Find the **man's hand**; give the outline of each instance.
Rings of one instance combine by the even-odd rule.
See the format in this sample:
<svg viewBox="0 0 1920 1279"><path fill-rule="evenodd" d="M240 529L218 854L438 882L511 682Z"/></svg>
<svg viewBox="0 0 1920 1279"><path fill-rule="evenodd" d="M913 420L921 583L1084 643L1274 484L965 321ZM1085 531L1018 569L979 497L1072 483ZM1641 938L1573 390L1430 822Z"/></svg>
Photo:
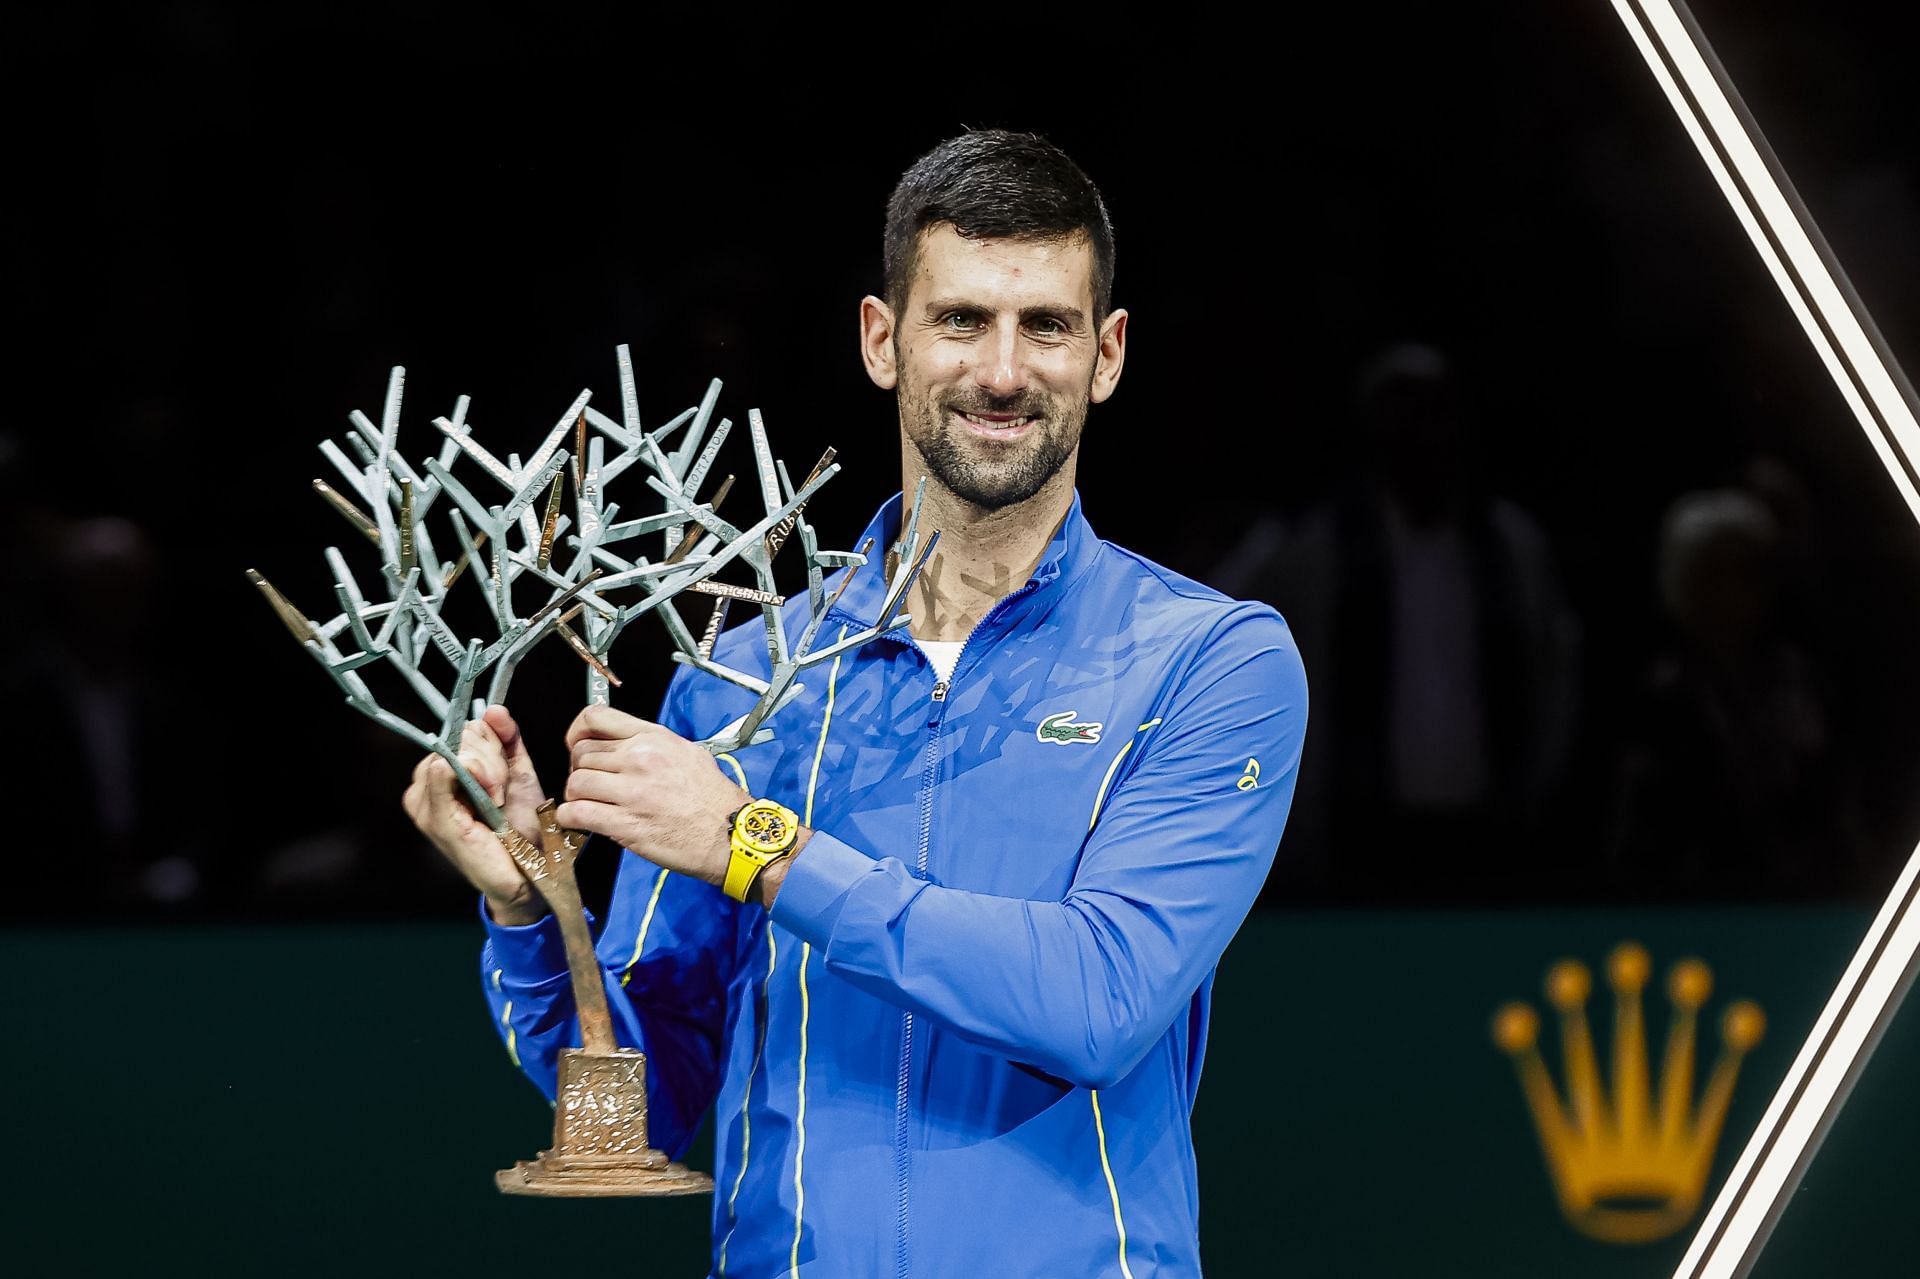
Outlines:
<svg viewBox="0 0 1920 1279"><path fill-rule="evenodd" d="M546 905L488 826L474 817L450 765L437 756L427 755L417 766L402 802L409 817L436 848L485 896L491 915L501 924L522 925L538 921L546 912ZM504 706L489 706L482 719L467 723L458 756L521 835L538 844L540 828L535 809L545 800L518 727Z"/></svg>
<svg viewBox="0 0 1920 1279"><path fill-rule="evenodd" d="M620 842L631 851L662 867L718 886L723 882L730 854L728 820L746 799L740 788L726 778L709 751L656 724L607 707L590 705L576 718L566 734L573 766L556 816L563 825L588 830Z"/></svg>

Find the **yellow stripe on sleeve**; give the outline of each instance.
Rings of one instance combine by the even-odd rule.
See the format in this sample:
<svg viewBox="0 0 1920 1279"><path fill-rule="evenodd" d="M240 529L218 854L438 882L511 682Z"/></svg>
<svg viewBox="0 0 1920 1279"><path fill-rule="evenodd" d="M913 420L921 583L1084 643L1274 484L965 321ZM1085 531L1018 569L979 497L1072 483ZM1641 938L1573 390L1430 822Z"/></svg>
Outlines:
<svg viewBox="0 0 1920 1279"><path fill-rule="evenodd" d="M798 1105L796 1117L796 1150L793 1182L796 1199L794 1237L790 1255L790 1273L796 1276L804 1213L803 1173L805 1138L806 1074L810 1005L806 974L812 947L803 943L800 959L799 985L801 1016L798 1068ZM716 1279L725 1279L728 1247L738 1222L736 1203L749 1162L751 1133L750 1112L752 1082L762 1060L768 1027L761 1025L744 1093L741 1114L742 1137L740 1163L728 1200L729 1226L720 1246L716 1267ZM841 660L837 655L830 669L825 708L805 797L803 823L810 824L825 746L830 727ZM764 1006L777 963L777 940L770 920L767 926L768 963L762 986L762 1002ZM717 755L734 767L743 790L748 789L744 772L732 755ZM839 637L844 639L847 628L843 626Z"/></svg>
<svg viewBox="0 0 1920 1279"><path fill-rule="evenodd" d="M739 1167L728 1200L729 1226L718 1253L715 1279L725 1279L728 1246L738 1222L735 1206L747 1167L750 1151L750 1106L752 1082L763 1056L768 1027L763 1023L759 1029L741 1109L742 1138ZM765 1005L767 992L777 963L777 944L770 921L767 926L768 961L766 973L762 983L761 1004Z"/></svg>
<svg viewBox="0 0 1920 1279"><path fill-rule="evenodd" d="M841 657L836 655L830 670L823 721L814 756L805 801L805 808L802 820L804 825L811 826L815 793L834 706L838 672L840 668ZM847 628L844 624L840 629L839 639L844 640Z"/></svg>
<svg viewBox="0 0 1920 1279"><path fill-rule="evenodd" d="M798 1069L798 1098L795 1123L796 1143L793 1182L795 1197L794 1231L790 1254L790 1279L798 1279L799 1253L802 1238L805 1196L803 1174L806 1133L806 1089L810 999L807 981L807 971L811 954L811 943L802 943L798 983L801 1005ZM825 709L806 796L803 824L811 823L822 758L830 726L841 659L837 655L830 670ZM847 627L842 626L839 637L844 639Z"/></svg>
<svg viewBox="0 0 1920 1279"><path fill-rule="evenodd" d="M1121 1272L1125 1279L1134 1279L1127 1258L1127 1236L1117 1187L1109 1159L1102 1115L1097 1090L1089 1090L1096 1127L1100 1160L1109 1193L1118 1239L1118 1255Z"/></svg>
<svg viewBox="0 0 1920 1279"><path fill-rule="evenodd" d="M794 1232L790 1253L790 1279L797 1279L804 1210L804 1194L803 1171L806 1131L805 1124L808 1032L810 1005L807 982L807 969L810 958L810 943L803 943L800 960L799 989L801 1000L800 1047L798 1069L798 1100L796 1116L796 1149L793 1182L795 1197Z"/></svg>
<svg viewBox="0 0 1920 1279"><path fill-rule="evenodd" d="M633 969L640 957L669 872L662 868L657 877L639 927L633 952L623 972L620 983L623 989L629 984ZM723 760L732 767L742 790L747 791L748 785L744 770L735 757L727 753L716 754L716 760Z"/></svg>
<svg viewBox="0 0 1920 1279"><path fill-rule="evenodd" d="M522 1067L517 1052L516 1033L511 1023L512 1001L506 999L501 1016L501 1023L505 1031L505 1046L511 1062L517 1068ZM497 992L503 992L502 980L504 970L496 968L492 975L492 984Z"/></svg>
<svg viewBox="0 0 1920 1279"><path fill-rule="evenodd" d="M744 770L736 758L730 753L721 752L716 754L716 760L725 762L732 767L740 787L744 791L749 791L748 783Z"/></svg>
<svg viewBox="0 0 1920 1279"><path fill-rule="evenodd" d="M637 934L633 952L621 976L620 984L623 989L629 984L633 969L639 960L669 872L661 867L657 876Z"/></svg>
<svg viewBox="0 0 1920 1279"><path fill-rule="evenodd" d="M1096 824L1110 784L1118 768L1128 753L1140 734L1162 723L1161 717L1156 718L1140 725L1134 738L1125 743L1110 764L1099 787L1090 817L1088 831L1092 830Z"/></svg>

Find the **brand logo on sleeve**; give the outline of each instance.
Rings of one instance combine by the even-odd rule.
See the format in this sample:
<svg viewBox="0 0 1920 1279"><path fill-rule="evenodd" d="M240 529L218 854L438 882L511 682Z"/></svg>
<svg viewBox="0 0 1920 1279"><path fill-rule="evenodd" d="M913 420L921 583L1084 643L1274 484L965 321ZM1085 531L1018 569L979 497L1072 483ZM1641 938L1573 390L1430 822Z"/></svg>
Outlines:
<svg viewBox="0 0 1920 1279"><path fill-rule="evenodd" d="M1046 716L1035 729L1038 741L1064 744L1081 743L1098 743L1104 725L1099 722L1080 722L1075 720L1076 711L1069 710Z"/></svg>

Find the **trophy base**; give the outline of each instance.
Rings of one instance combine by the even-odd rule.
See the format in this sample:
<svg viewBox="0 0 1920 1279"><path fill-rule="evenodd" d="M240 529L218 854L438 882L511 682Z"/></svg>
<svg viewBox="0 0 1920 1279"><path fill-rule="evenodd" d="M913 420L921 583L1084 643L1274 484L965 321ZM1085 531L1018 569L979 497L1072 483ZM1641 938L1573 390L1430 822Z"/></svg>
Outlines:
<svg viewBox="0 0 1920 1279"><path fill-rule="evenodd" d="M650 1146L646 1124L645 1054L632 1048L590 1049L563 1049L559 1055L553 1147L496 1174L496 1185L502 1193L550 1197L662 1196L708 1194L715 1188L711 1177L671 1161L666 1153Z"/></svg>
<svg viewBox="0 0 1920 1279"><path fill-rule="evenodd" d="M496 1185L502 1193L546 1197L576 1197L667 1196L707 1194L715 1189L711 1176L670 1161L659 1150L633 1155L562 1155L548 1150L535 1159L518 1161L513 1168L496 1172Z"/></svg>

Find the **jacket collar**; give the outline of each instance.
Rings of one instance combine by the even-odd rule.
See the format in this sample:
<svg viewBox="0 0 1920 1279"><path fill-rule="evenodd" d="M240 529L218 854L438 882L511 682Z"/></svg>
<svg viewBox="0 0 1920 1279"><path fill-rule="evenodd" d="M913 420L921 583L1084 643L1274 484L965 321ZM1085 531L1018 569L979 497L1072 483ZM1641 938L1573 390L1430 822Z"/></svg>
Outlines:
<svg viewBox="0 0 1920 1279"><path fill-rule="evenodd" d="M904 494L897 493L882 505L854 546L873 540L867 564L859 569L833 610L866 627L874 624L886 598L885 557L900 534ZM1030 597L1047 597L1062 589L1097 551L1099 541L1082 513L1081 499L1076 487L1070 507L1025 586L1031 586ZM918 531L922 546L933 531L923 525Z"/></svg>

